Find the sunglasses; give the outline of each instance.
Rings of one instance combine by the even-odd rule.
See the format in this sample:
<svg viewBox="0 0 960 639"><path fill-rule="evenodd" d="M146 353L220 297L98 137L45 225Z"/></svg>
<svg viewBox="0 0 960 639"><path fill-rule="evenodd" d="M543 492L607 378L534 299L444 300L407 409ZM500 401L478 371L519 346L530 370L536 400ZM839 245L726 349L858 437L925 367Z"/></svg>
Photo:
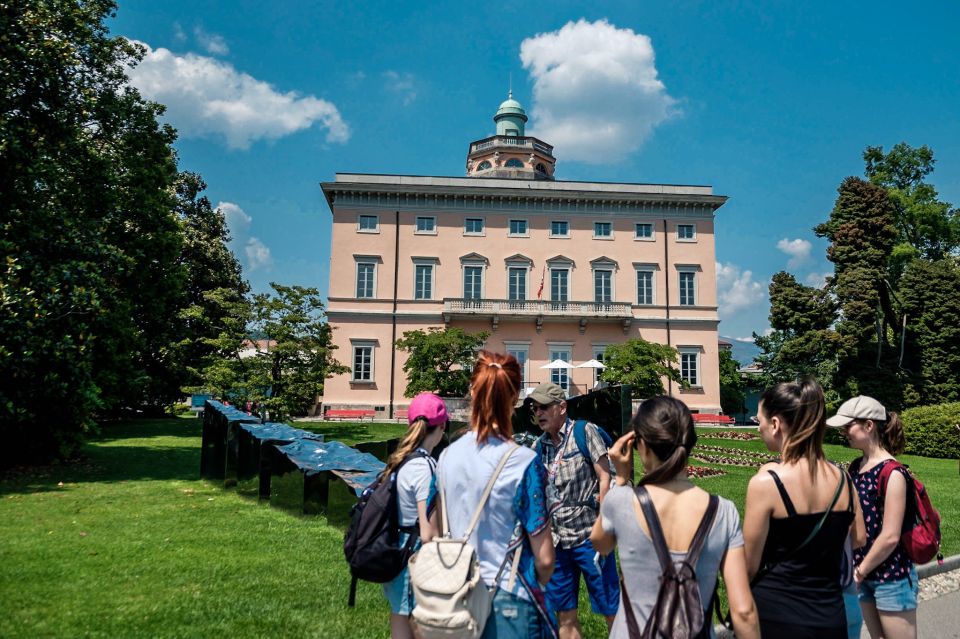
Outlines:
<svg viewBox="0 0 960 639"><path fill-rule="evenodd" d="M531 410L534 412L539 412L546 411L557 404L548 404L546 405L537 403L532 401L531 406Z"/></svg>

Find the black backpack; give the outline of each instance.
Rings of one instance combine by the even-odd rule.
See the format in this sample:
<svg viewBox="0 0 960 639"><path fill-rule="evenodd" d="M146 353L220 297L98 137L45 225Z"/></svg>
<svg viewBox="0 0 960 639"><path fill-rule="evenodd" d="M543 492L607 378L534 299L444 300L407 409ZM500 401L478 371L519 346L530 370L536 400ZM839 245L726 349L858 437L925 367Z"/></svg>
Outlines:
<svg viewBox="0 0 960 639"><path fill-rule="evenodd" d="M344 539L344 553L354 581L351 585L351 606L354 596L356 579L377 583L386 583L397 577L407 564L419 535L419 529L417 525L401 529L399 525L399 510L397 490L397 478L399 470L411 459L428 456L421 452L414 452L402 461L387 478L380 479L362 492L358 501L351 511L351 520ZM401 531L410 533L410 539L402 546L398 545Z"/></svg>
<svg viewBox="0 0 960 639"><path fill-rule="evenodd" d="M651 539L656 550L662 570L657 600L642 632L639 627L622 580L621 589L630 639L690 639L710 636L710 616L706 614L701 599L695 572L696 565L717 512L719 500L717 496L711 494L707 508L684 559L674 562L666 545L660 522L646 489L641 485L635 491L646 519Z"/></svg>

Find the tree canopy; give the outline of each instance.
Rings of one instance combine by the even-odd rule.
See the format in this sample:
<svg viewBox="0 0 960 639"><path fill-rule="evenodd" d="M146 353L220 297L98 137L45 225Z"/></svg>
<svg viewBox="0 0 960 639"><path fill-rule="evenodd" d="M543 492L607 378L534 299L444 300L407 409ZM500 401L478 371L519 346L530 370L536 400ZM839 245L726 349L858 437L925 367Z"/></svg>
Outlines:
<svg viewBox="0 0 960 639"><path fill-rule="evenodd" d="M407 386L404 396L413 397L420 392L433 392L445 397L461 397L466 395L469 389L470 378L477 351L482 347L488 336L486 332L472 334L456 327L449 327L444 329L434 328L427 330L406 331L396 342L397 348L409 354L403 368L407 375Z"/></svg>
<svg viewBox="0 0 960 639"><path fill-rule="evenodd" d="M618 344L612 344L606 347L603 361L606 367L600 377L602 381L631 385L634 399L644 399L663 394L665 390L663 380L668 379L680 385L686 384L681 380L680 372L677 367L678 351L670 346L649 342L641 338L632 338Z"/></svg>

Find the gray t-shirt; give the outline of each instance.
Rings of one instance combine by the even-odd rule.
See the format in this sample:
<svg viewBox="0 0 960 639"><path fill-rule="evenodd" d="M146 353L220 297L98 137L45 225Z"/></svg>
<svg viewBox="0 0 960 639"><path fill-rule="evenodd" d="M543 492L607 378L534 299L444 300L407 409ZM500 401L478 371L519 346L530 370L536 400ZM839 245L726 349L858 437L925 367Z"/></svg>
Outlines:
<svg viewBox="0 0 960 639"><path fill-rule="evenodd" d="M429 457L417 457L408 461L399 471L397 477L397 488L399 508L399 524L403 527L413 526L417 522L418 516L417 503L428 499L436 461Z"/></svg>
<svg viewBox="0 0 960 639"><path fill-rule="evenodd" d="M638 522L634 506L636 499L632 486L612 486L600 508L603 531L616 535L622 575L639 627L643 628L653 608L659 588L660 565L652 542ZM701 600L705 608L709 608L712 594L715 587L720 564L728 548L735 548L744 546L738 511L731 501L720 497L716 516L695 569L700 590ZM613 639L627 639L628 633L621 594L621 602L609 636ZM674 560L681 560L687 553L670 550Z"/></svg>

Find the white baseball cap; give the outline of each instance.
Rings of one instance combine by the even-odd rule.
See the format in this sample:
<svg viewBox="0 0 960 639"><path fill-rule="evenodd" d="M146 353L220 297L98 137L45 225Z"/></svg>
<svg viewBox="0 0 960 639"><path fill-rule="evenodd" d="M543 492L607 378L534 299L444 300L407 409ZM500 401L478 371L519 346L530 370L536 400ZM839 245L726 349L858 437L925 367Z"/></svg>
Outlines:
<svg viewBox="0 0 960 639"><path fill-rule="evenodd" d="M843 427L855 420L872 420L876 422L887 422L887 412L884 406L875 399L867 396L860 395L849 399L840 406L835 416L831 417L826 420L827 425L833 427Z"/></svg>

